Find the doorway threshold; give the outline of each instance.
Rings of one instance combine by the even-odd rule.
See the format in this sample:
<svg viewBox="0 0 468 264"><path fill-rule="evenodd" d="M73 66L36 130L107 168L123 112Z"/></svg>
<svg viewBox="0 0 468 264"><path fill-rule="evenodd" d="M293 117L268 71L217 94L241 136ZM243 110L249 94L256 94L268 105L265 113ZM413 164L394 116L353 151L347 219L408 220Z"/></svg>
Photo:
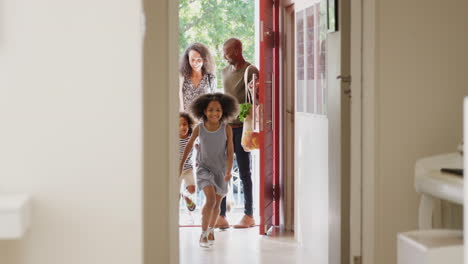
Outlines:
<svg viewBox="0 0 468 264"><path fill-rule="evenodd" d="M186 209L180 209L179 214L179 227L201 227L201 219L202 215L201 214L202 209L201 205L199 209L197 206L197 209L191 212ZM238 223L244 215L243 208L235 208L226 214L227 219L230 225L234 225ZM254 214L254 219L257 226L260 222L260 218L258 214L255 209Z"/></svg>

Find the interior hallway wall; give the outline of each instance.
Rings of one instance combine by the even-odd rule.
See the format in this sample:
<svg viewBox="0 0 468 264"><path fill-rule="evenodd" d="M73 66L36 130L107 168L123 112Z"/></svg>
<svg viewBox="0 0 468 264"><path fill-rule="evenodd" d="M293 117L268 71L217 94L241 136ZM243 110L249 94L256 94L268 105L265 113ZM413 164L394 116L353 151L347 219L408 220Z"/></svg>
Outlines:
<svg viewBox="0 0 468 264"><path fill-rule="evenodd" d="M142 37L140 16L142 7L140 1L86 0L77 1L65 0L2 0L0 6L0 192L24 192L33 194L33 212L32 227L22 240L0 241L0 264L75 264L108 263L117 264L142 263Z"/></svg>
<svg viewBox="0 0 468 264"><path fill-rule="evenodd" d="M371 32L365 30L373 28L364 25L364 35L374 34L375 53L370 49L364 49L364 56L374 56L374 60L364 68L364 112L373 111L370 115L364 113L364 130L375 131L374 137L368 135L364 137L364 144L371 145L371 151L375 151L375 163L369 165L369 160L364 160L364 165L370 173L375 165L375 176L371 173L367 177L375 177L375 196L371 198L375 203L375 227L367 223L363 225L373 230L375 244L375 256L369 263L396 264L396 233L416 229L419 198L414 188L414 164L418 158L441 153L454 152L462 139L462 107L463 97L468 94L468 86L466 82L466 64L468 60L468 35L464 33L468 24L466 13L468 1L437 1L371 0L364 4L366 14L375 14L375 31ZM375 74L366 75L366 67L374 67ZM369 23L368 16L364 16L364 24ZM367 9L371 5L375 3L375 9ZM371 84L375 79L375 87ZM364 151L370 151L365 146Z"/></svg>

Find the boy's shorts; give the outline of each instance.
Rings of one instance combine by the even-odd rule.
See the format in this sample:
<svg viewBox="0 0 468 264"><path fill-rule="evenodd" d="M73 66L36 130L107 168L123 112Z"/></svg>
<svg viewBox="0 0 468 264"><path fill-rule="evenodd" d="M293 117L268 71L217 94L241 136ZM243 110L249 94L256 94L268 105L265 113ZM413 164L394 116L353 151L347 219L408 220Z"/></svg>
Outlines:
<svg viewBox="0 0 468 264"><path fill-rule="evenodd" d="M192 169L190 169L182 171L182 173L179 177L179 187L180 187L182 183L182 179L185 183L186 188L187 187L192 185L195 186L195 182L194 178L193 171Z"/></svg>

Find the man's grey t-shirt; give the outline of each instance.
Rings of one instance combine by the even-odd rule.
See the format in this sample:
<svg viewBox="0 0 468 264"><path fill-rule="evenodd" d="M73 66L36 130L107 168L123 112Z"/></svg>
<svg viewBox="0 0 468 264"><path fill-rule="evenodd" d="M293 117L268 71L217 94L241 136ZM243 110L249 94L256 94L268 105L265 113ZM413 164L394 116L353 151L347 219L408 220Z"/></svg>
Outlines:
<svg viewBox="0 0 468 264"><path fill-rule="evenodd" d="M244 75L245 71L250 64L251 63L247 63L240 69L236 71L233 65L229 65L222 70L222 75L224 91L225 93L234 96L238 100L239 104L245 103L245 88ZM252 75L255 73L257 80L259 77L259 72L257 68L252 65L248 71L248 82L252 81ZM238 120L236 120L231 123L234 124L243 124Z"/></svg>

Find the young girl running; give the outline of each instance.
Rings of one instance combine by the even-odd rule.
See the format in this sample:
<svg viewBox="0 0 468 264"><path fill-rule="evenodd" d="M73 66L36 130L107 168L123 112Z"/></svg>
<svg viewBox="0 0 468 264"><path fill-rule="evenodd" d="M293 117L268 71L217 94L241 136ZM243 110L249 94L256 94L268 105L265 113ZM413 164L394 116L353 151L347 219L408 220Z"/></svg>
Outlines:
<svg viewBox="0 0 468 264"><path fill-rule="evenodd" d="M194 211L196 207L195 203L193 201L189 196L195 192L195 182L193 174L192 157L192 152L190 152L183 165L182 172L179 177L179 190L183 180L185 182L186 192L181 193L181 197L183 197L185 201L188 211ZM192 129L194 122L190 115L184 112L179 112L179 154L180 160L183 156L184 151L192 133Z"/></svg>
<svg viewBox="0 0 468 264"><path fill-rule="evenodd" d="M233 151L232 128L224 123L237 116L238 110L238 103L234 97L220 93L200 95L190 106L193 116L202 121L194 130L186 148L180 164L180 172L182 172L183 165L192 148L196 137L200 141L196 158L198 165L196 172L197 178L197 185L205 193L206 201L202 211L202 233L200 237L200 247L208 247L214 243L214 226L219 214L219 207L221 199L228 193L228 184L231 178L231 172L233 160Z"/></svg>

